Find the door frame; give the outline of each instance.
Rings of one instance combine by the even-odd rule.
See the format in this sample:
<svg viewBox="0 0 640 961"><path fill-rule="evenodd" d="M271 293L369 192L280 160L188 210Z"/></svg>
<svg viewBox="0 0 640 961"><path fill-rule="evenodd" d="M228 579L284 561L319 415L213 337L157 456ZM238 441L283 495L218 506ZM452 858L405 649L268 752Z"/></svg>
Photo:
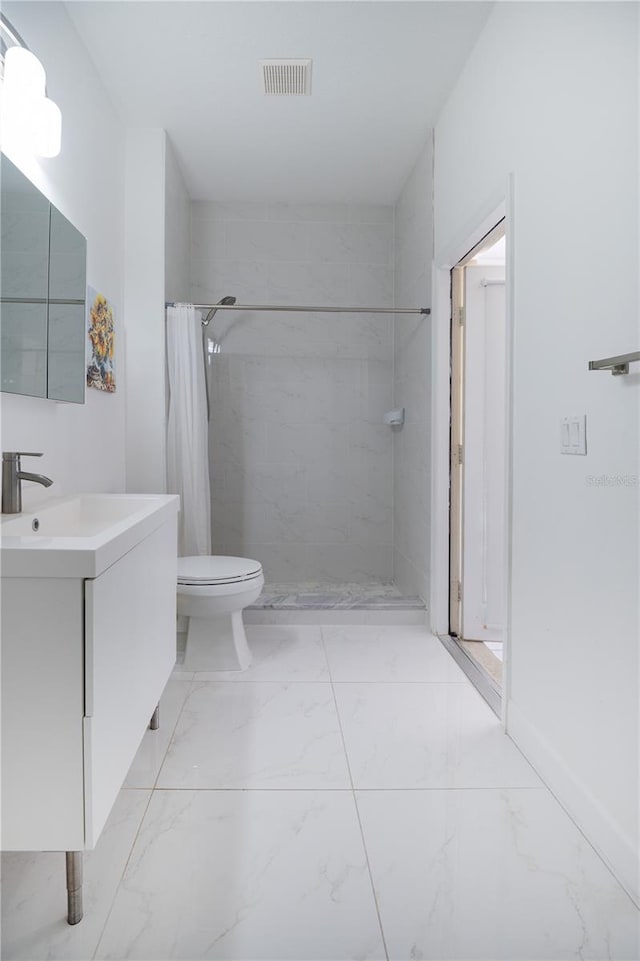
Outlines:
<svg viewBox="0 0 640 961"><path fill-rule="evenodd" d="M431 627L433 633L449 639L450 581L450 442L451 398L451 314L452 310L451 271L465 256L500 220L505 219L506 235L506 395L507 401L505 451L505 565L506 621L504 641L504 662L501 712L504 729L508 730L507 707L510 699L512 543L513 455L513 361L515 328L514 267L515 234L514 197L515 193L514 174L509 174L504 190L486 202L457 240L434 252L433 274L432 331L432 406L431 565L430 591Z"/></svg>
<svg viewBox="0 0 640 961"><path fill-rule="evenodd" d="M465 483L467 466L470 459L467 436L469 412L467 400L470 371L476 369L476 361L471 362L469 351L469 289L467 285L468 270L479 252L494 243L507 232L505 219L501 219L456 265L451 272L452 323L451 328L451 433L450 478L450 605L449 631L451 635L460 639L480 641L480 636L466 634L465 627L468 621L465 604L467 597L465 575L465 568L468 557L467 522L467 488ZM473 268L481 273L488 269L483 266ZM504 568L501 574L504 582ZM507 347L503 340L502 348Z"/></svg>

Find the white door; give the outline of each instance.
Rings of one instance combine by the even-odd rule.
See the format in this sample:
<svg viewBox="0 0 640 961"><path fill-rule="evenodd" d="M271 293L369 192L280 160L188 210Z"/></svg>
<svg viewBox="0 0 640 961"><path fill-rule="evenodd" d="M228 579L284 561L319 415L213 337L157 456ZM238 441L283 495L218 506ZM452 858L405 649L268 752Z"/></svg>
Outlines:
<svg viewBox="0 0 640 961"><path fill-rule="evenodd" d="M502 641L505 623L504 553L505 525L505 450L506 396L505 373L506 358L505 315L505 267L480 265L465 267L464 427L463 474L463 570L462 635L466 640Z"/></svg>

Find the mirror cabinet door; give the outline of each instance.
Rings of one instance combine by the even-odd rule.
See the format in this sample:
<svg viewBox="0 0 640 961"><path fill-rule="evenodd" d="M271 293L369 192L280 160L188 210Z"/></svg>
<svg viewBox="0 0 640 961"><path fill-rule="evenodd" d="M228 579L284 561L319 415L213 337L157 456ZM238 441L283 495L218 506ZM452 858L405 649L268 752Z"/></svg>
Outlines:
<svg viewBox="0 0 640 961"><path fill-rule="evenodd" d="M47 397L47 305L45 300L41 303L3 303L0 320L0 381L2 391L40 397Z"/></svg>
<svg viewBox="0 0 640 961"><path fill-rule="evenodd" d="M58 304L51 302L49 306L48 329L48 398L77 403L84 403L86 376L86 349L85 308L84 304Z"/></svg>
<svg viewBox="0 0 640 961"><path fill-rule="evenodd" d="M86 268L86 242L84 237L55 207L51 206L49 266L48 363L48 398L83 404L86 379L86 349L87 337L85 317Z"/></svg>
<svg viewBox="0 0 640 961"><path fill-rule="evenodd" d="M47 397L47 315L50 203L20 171L2 157L1 182L0 293L3 299L0 329L0 374L1 390L41 397Z"/></svg>
<svg viewBox="0 0 640 961"><path fill-rule="evenodd" d="M84 237L3 154L0 159L0 389L4 391L83 404L86 378L86 329L85 310L86 288L86 242Z"/></svg>

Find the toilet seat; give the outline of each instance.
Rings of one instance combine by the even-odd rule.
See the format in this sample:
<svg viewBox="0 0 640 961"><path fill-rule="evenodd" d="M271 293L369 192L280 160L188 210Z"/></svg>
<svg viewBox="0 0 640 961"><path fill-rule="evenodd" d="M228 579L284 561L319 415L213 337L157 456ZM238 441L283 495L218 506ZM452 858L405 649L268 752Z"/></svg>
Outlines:
<svg viewBox="0 0 640 961"><path fill-rule="evenodd" d="M178 558L177 581L179 585L192 586L208 586L236 584L253 580L262 576L262 567L260 562L251 559L217 555L202 555Z"/></svg>

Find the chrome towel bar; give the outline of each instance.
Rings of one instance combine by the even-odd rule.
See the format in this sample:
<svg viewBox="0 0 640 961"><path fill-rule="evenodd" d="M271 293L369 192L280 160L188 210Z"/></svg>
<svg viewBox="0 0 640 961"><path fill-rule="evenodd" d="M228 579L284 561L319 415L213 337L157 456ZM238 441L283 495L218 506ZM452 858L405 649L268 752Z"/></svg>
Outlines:
<svg viewBox="0 0 640 961"><path fill-rule="evenodd" d="M637 351L629 353L589 362L589 370L610 370L613 376L625 375L629 373L629 364L635 362L640 362L640 351Z"/></svg>

